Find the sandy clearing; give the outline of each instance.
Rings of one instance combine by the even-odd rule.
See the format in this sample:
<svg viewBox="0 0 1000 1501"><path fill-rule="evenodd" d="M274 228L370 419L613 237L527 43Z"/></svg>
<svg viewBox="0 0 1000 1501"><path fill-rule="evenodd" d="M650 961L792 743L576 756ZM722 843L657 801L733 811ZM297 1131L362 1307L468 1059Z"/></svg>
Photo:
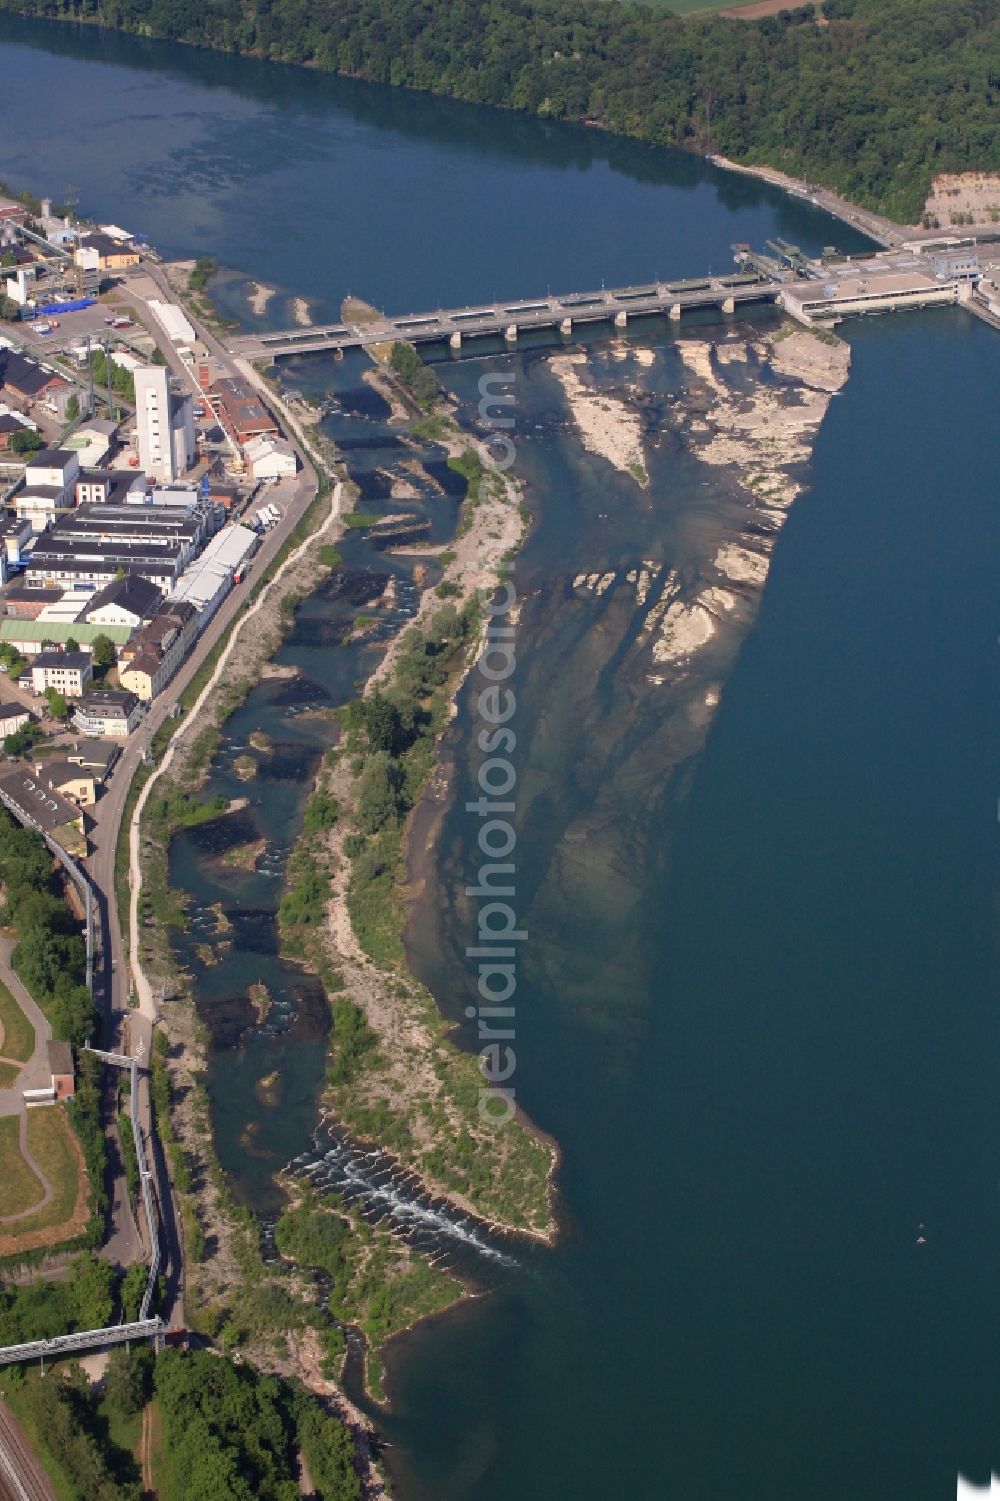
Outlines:
<svg viewBox="0 0 1000 1501"><path fill-rule="evenodd" d="M249 284L247 291L247 300L254 315L259 317L264 315L271 300L276 293L276 288L254 281Z"/></svg>
<svg viewBox="0 0 1000 1501"><path fill-rule="evenodd" d="M961 174L942 174L934 178L924 208L925 213L937 218L942 229L949 229L953 226L952 215L972 215L973 224L995 223L1000 213L1000 174L981 172L970 172Z"/></svg>
<svg viewBox="0 0 1000 1501"><path fill-rule="evenodd" d="M577 367L587 363L587 356L580 352L549 357L549 368L562 387L585 449L604 458L620 471L631 474L640 483L647 483L641 421L638 415L619 399L585 385L577 373ZM639 470L643 474L641 480L636 477Z"/></svg>

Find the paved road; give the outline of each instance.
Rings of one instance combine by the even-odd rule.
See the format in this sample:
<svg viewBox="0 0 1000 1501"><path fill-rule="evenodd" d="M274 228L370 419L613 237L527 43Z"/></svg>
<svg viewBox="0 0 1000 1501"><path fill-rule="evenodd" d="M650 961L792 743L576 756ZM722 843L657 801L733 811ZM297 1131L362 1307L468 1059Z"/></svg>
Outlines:
<svg viewBox="0 0 1000 1501"><path fill-rule="evenodd" d="M95 819L87 868L97 892L105 971L95 976L95 997L107 1022L105 1045L148 1060L152 1045L151 1019L128 1007L127 947L120 925L114 883L116 848L129 788L146 748L208 656L246 605L247 589L245 582L232 591L196 643L195 649L149 711L141 730L130 738L94 811ZM150 1135L151 1113L148 1074L139 1074L137 1105L141 1130L152 1145L155 1190L159 1204L168 1295L163 1317L168 1326L183 1324L182 1259L170 1195L167 1165L159 1138ZM273 500L282 513L280 524L265 536L250 569L250 579L260 578L310 504L316 492L317 478L305 455L298 450L303 467L296 478L268 488L267 500ZM231 361L209 330L198 328L203 341L231 373L236 373ZM167 300L176 300L159 267L147 264L143 269Z"/></svg>
<svg viewBox="0 0 1000 1501"><path fill-rule="evenodd" d="M152 1024L137 1010L129 1010L127 948L119 920L114 882L117 840L131 781L141 762L144 747L160 727L209 654L245 606L247 585L237 586L222 605L173 680L153 704L141 730L129 739L94 810L96 820L90 836L91 852L85 863L98 894L98 910L105 969L95 975L95 998L107 1023L104 1045L149 1060L152 1043ZM169 1181L163 1150L155 1139L154 1154L169 1292L164 1318L169 1327L183 1321L180 1309L181 1262L179 1244L167 1188ZM300 475L284 496L282 524L266 536L252 566L250 577L255 578L266 568L309 504L315 492L315 481L310 470ZM139 1074L137 1107L142 1130L149 1140L152 1117L147 1074ZM126 1241L118 1237L112 1250L117 1258L127 1249ZM116 1193L121 1197L121 1179ZM277 498L279 486L271 491Z"/></svg>
<svg viewBox="0 0 1000 1501"><path fill-rule="evenodd" d="M31 1449L23 1432L4 1400L0 1396L0 1498L4 1501L59 1501L56 1493Z"/></svg>

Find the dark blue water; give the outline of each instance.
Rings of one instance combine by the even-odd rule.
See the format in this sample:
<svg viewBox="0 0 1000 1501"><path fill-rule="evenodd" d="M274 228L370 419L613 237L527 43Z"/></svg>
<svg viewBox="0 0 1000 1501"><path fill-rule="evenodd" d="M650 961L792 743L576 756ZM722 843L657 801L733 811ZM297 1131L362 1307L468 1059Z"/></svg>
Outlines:
<svg viewBox="0 0 1000 1501"><path fill-rule="evenodd" d="M399 312L483 299L615 285L656 275L679 277L732 267L731 242L780 235L818 249L830 236L847 251L863 242L808 205L744 177L722 173L694 157L606 137L599 133L272 65L6 16L0 17L4 86L0 104L0 171L12 182L61 196L68 184L80 189L81 210L145 233L168 259L209 251L221 262L315 299L321 312L334 317L347 291Z"/></svg>
<svg viewBox="0 0 1000 1501"><path fill-rule="evenodd" d="M519 356L521 465L539 524L519 563L530 595L519 630L518 786L529 791L519 827L519 893L532 935L518 1019L518 1098L562 1144L563 1244L504 1280L501 1290L399 1344L390 1363L392 1465L405 1501L580 1501L635 1496L849 1501L951 1501L959 1466L981 1477L1000 1460L996 869L996 441L991 414L1000 385L1000 338L953 312L849 325L855 369L820 433L809 492L797 502L777 548L758 623L728 675L704 750L681 763L669 707L609 667L607 635L571 613L565 573L641 557L656 538L687 545L667 476L654 498L662 516L598 502L601 475L542 429L555 409L529 355ZM206 253L334 311L348 289L397 309L725 267L731 242L780 234L809 247L849 239L806 205L688 159L574 130L191 51L0 20L0 174L40 191L78 184L84 209L146 231L168 256ZM457 958L465 939L455 894L473 864L474 831L458 811L446 822L431 901L416 918L416 958L449 1006L470 982ZM267 1170L241 1167L239 1119L228 1121L228 1165L247 1194L266 1192ZM470 765L468 703L448 740L460 783ZM342 676L332 640L310 677ZM279 805L291 829L306 778ZM271 784L262 782L259 819L277 818ZM456 390L474 387L473 367L455 367ZM308 1079L295 1118L306 1126Z"/></svg>

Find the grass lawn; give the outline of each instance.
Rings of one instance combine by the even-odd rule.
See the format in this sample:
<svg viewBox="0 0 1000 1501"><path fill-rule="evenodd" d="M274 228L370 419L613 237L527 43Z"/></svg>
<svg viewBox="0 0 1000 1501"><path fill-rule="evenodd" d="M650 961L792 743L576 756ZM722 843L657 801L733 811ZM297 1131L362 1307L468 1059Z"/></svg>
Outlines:
<svg viewBox="0 0 1000 1501"><path fill-rule="evenodd" d="M118 1412L106 1399L101 1399L98 1408L100 1416L107 1425L108 1438L113 1446L124 1453L131 1455L138 1467L141 1463L142 1411L127 1417Z"/></svg>
<svg viewBox="0 0 1000 1501"><path fill-rule="evenodd" d="M7 988L0 982L0 1023L3 1029L3 1036L0 1052L6 1057L26 1062L30 1057L35 1045L34 1029Z"/></svg>
<svg viewBox="0 0 1000 1501"><path fill-rule="evenodd" d="M21 1154L19 1143L19 1117L6 1117L0 1120L0 1181L3 1185L0 1207L5 1215L14 1214L29 1208L40 1200L43 1192L42 1185Z"/></svg>
<svg viewBox="0 0 1000 1501"><path fill-rule="evenodd" d="M23 1228L39 1229L60 1226L72 1218L81 1185L86 1189L85 1172L64 1106L57 1104L31 1110L28 1115L28 1145L36 1161L53 1188L53 1199L39 1214L24 1221Z"/></svg>
<svg viewBox="0 0 1000 1501"><path fill-rule="evenodd" d="M7 1088L12 1086L21 1070L19 1064L14 1064L0 1063L0 1088Z"/></svg>
<svg viewBox="0 0 1000 1501"><path fill-rule="evenodd" d="M28 1142L31 1153L54 1190L52 1199L35 1213L7 1225L0 1224L0 1256L10 1256L34 1249L48 1249L81 1235L89 1218L88 1183L82 1152L70 1125L64 1104L34 1108L28 1112Z"/></svg>

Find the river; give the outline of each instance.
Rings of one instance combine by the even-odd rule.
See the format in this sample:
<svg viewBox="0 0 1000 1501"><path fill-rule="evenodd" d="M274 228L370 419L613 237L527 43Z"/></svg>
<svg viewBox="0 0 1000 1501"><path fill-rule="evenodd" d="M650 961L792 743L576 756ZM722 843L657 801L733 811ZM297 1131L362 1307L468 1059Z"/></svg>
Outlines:
<svg viewBox="0 0 1000 1501"><path fill-rule="evenodd" d="M598 599L571 589L574 575L692 553L731 513L726 478L697 476L682 445L665 444L652 461L649 493L581 456L540 348L442 364L445 382L466 401L486 367L513 374L518 468L535 522L514 575L526 601L517 634L518 903L529 932L517 1011L518 1099L564 1149L559 1181L564 1237L554 1252L521 1253L485 1297L400 1341L389 1360L391 1466L402 1501L591 1501L609 1496L951 1501L959 1467L981 1478L1000 1461L1000 1347L996 938L995 477L1000 338L957 310L847 324L853 374L821 426L806 489L783 528L753 631L719 668L720 700L702 749L676 739L669 686L641 686L627 668L623 586ZM212 253L227 267L222 300L247 322L246 278L280 286L267 318L280 323L293 294L332 314L349 290L396 311L724 268L734 241L853 245L846 230L800 202L687 157L572 129L186 49L0 18L0 175L40 192L78 185L84 211L143 230L167 257ZM174 876L243 922L223 963L198 970L199 1000L216 1036L213 1096L221 1154L239 1195L265 1213L275 1207L269 1174L308 1143L324 1018L307 980L272 954L282 857L330 724L317 710L343 697L374 660L376 646L338 644L365 599L366 569L398 572L402 589L377 629L397 628L412 600L412 566L350 539L351 582L307 603L280 659L303 675L262 684L231 723L213 785L234 793L233 762L255 727L275 742L241 836L269 839L268 869L233 873L214 857L211 827L175 842ZM413 962L456 1018L467 995L467 912L456 896L476 869L475 826L456 798L409 932ZM328 421L374 509L389 508L373 469L394 463L388 431L350 364L311 360L288 371L298 388L333 392L341 407ZM446 739L461 793L474 772L470 693ZM240 998L255 977L279 995L269 1038L255 1033ZM669 329L651 329L661 401L673 390ZM255 1115L251 1087L278 1059L283 1097ZM454 502L425 493L413 504L445 536Z"/></svg>

